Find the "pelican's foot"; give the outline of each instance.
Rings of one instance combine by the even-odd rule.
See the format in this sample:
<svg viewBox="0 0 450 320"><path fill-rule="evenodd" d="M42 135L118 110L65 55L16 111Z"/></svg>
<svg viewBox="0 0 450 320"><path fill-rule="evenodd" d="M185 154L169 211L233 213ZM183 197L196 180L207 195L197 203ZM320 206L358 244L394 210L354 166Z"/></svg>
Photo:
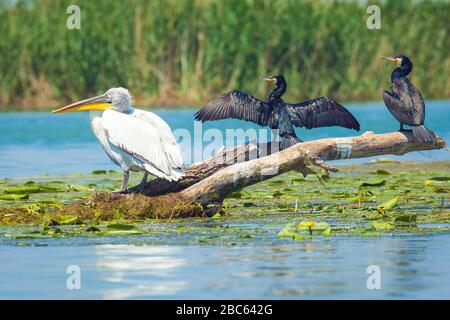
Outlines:
<svg viewBox="0 0 450 320"><path fill-rule="evenodd" d="M142 184L142 183L128 189L129 194L130 193L140 193L144 190L145 184L146 183Z"/></svg>
<svg viewBox="0 0 450 320"><path fill-rule="evenodd" d="M130 191L126 189L125 190L121 189L122 190L115 190L110 193L115 194L125 194L130 193Z"/></svg>
<svg viewBox="0 0 450 320"><path fill-rule="evenodd" d="M130 193L141 193L144 189L147 182L148 174L149 173L145 172L143 178L139 184L138 185L128 189Z"/></svg>

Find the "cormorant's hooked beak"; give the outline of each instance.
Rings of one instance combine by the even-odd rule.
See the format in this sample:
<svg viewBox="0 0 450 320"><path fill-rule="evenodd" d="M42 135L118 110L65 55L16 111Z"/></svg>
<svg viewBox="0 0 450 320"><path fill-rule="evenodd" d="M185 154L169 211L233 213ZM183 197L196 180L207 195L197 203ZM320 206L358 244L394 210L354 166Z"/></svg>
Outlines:
<svg viewBox="0 0 450 320"><path fill-rule="evenodd" d="M394 56L382 56L382 58L390 61L397 64L400 64L402 60L401 58Z"/></svg>
<svg viewBox="0 0 450 320"><path fill-rule="evenodd" d="M277 83L277 79L274 77L263 77L259 79L262 80L269 82L271 84L275 84Z"/></svg>
<svg viewBox="0 0 450 320"><path fill-rule="evenodd" d="M52 111L52 113L77 112L75 111L101 110L106 110L111 109L112 105L112 101L105 95L98 96L79 101L69 105Z"/></svg>

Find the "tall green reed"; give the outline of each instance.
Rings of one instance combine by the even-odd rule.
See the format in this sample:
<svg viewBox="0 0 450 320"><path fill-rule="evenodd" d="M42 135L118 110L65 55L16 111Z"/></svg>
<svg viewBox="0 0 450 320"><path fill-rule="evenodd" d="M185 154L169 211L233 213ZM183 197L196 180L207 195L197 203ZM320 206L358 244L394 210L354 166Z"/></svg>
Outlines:
<svg viewBox="0 0 450 320"><path fill-rule="evenodd" d="M426 98L450 97L450 41L449 37L450 1L379 1L382 17L382 30L370 30L366 27L367 5L360 1L252 0L178 0L127 1L105 0L98 1L78 0L81 11L81 30L66 29L67 8L73 1L0 1L0 110L16 105L30 106L39 105L44 107L98 93L114 86L129 86L139 103L200 104L215 95L237 87L258 96L264 96L268 87L256 79L261 76L282 73L286 76L289 85L287 98L291 100L305 99L327 94L342 100L380 100L383 89L389 88L389 76L393 66L380 59L380 55L402 53L409 55L415 65L412 78Z"/></svg>

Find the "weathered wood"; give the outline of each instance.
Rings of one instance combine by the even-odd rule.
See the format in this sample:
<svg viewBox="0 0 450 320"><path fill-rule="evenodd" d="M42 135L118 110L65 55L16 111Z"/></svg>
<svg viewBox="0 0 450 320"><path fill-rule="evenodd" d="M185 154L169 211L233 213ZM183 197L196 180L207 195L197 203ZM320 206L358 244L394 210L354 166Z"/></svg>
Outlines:
<svg viewBox="0 0 450 320"><path fill-rule="evenodd" d="M222 150L212 157L206 160L194 164L185 170L185 176L175 183L167 181L168 180L157 178L147 183L144 189L143 193L148 196L153 196L176 192L183 190L208 177L220 170L226 167L270 154L279 150L278 146L267 143L258 144L257 142L254 141L232 148Z"/></svg>
<svg viewBox="0 0 450 320"><path fill-rule="evenodd" d="M328 170L334 169L314 158L319 158L323 160L330 160L367 157L385 154L403 154L412 151L427 150L443 148L446 143L439 137L435 146L420 143L413 138L411 134L407 133L396 132L388 134L375 134L372 132L366 132L362 136L350 138L330 138L301 143L288 149L291 151L301 149L308 150L310 155L313 159L314 164L322 167ZM145 187L144 194L148 196L152 196L176 192L183 190L203 180L221 170L232 165L246 161L250 159L260 158L270 153L272 146L271 144L257 144L255 141L250 143L233 148L221 150L214 157L194 164L186 170L186 175L175 184L163 179L155 179L149 182ZM287 149L281 153L282 154L286 153Z"/></svg>
<svg viewBox="0 0 450 320"><path fill-rule="evenodd" d="M445 141L438 137L436 143L421 143L414 138L411 133L397 132L385 134L375 134L371 132L367 132L360 136L345 138L330 138L301 143L280 152L254 160L236 164L222 169L179 193L182 196L207 206L212 204L216 208L230 192L271 178L289 171L297 170L308 174L308 164L322 165L318 158L325 160L335 160L367 157L388 154L401 155L412 151L440 149L445 146Z"/></svg>
<svg viewBox="0 0 450 320"><path fill-rule="evenodd" d="M112 208L127 216L134 217L166 218L210 215L221 210L222 202L230 193L245 187L268 179L286 172L294 170L307 174L311 172L310 165L314 165L328 170L335 170L323 161L366 157L389 154L401 155L413 151L440 149L445 146L445 142L439 136L435 143L422 143L418 141L408 132L396 132L384 134L375 134L371 132L367 132L360 136L344 138L330 138L301 143L295 145L285 150L271 154L261 149L268 149L267 145L257 145L253 143L222 151L210 159L194 164L186 172L186 176L174 185L158 179L148 183L143 194L120 194L112 196L104 195L93 197L90 201L76 204L71 210L76 211L84 210L91 214L101 212L110 214Z"/></svg>
<svg viewBox="0 0 450 320"><path fill-rule="evenodd" d="M157 178L147 183L143 193L148 196L154 196L172 192L176 192L185 189L190 186L213 174L219 170L228 166L232 165L245 159L245 155L256 151L258 147L254 144L246 144L233 148L221 150L216 155L211 158L194 164L185 171L185 176L178 181L173 183L163 179Z"/></svg>

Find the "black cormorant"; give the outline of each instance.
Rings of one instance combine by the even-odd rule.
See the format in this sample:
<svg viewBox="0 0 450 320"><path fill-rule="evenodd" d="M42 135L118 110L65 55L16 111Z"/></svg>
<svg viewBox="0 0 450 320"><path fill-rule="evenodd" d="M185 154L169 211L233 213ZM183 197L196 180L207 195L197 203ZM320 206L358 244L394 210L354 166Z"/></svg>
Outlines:
<svg viewBox="0 0 450 320"><path fill-rule="evenodd" d="M400 122L400 131L405 131L403 125L411 126L414 137L423 142L435 142L435 134L424 126L425 110L425 106L424 101L420 93L406 76L411 72L413 65L409 58L403 55L399 55L397 56L384 56L383 58L391 61L397 64L399 66L391 73L392 93L384 91L383 97L385 104L394 117Z"/></svg>
<svg viewBox="0 0 450 320"><path fill-rule="evenodd" d="M203 122L208 121L230 118L234 118L253 122L263 126L268 126L274 129L278 129L278 134L282 137L280 149L285 149L301 141L296 135L294 126L310 129L319 127L332 126L339 126L352 129L359 131L360 125L353 115L345 108L332 99L326 96L294 104L287 103L281 99L287 88L287 83L282 75L279 75L261 79L277 86L269 95L267 103L251 96L241 91L235 90L221 96L211 101L194 115L195 119Z"/></svg>

